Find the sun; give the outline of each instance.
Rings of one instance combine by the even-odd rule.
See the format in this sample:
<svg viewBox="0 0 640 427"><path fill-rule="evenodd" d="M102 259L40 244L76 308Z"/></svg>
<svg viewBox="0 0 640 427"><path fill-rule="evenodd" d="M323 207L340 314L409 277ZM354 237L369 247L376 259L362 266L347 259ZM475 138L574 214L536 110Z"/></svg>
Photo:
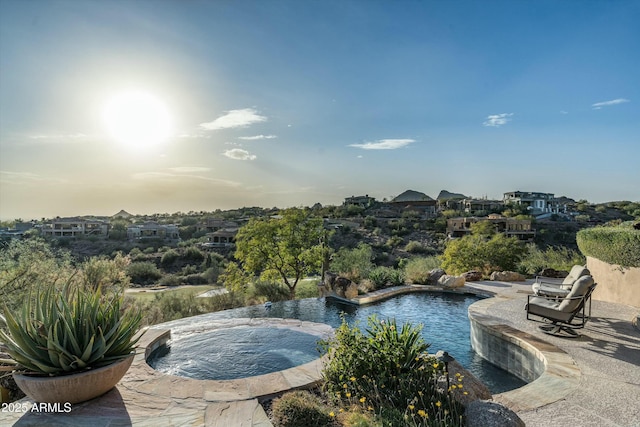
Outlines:
<svg viewBox="0 0 640 427"><path fill-rule="evenodd" d="M143 91L132 90L116 94L106 102L103 112L103 119L109 134L117 141L133 149L148 148L164 143L170 136L172 128L171 114L163 102L153 95Z"/></svg>

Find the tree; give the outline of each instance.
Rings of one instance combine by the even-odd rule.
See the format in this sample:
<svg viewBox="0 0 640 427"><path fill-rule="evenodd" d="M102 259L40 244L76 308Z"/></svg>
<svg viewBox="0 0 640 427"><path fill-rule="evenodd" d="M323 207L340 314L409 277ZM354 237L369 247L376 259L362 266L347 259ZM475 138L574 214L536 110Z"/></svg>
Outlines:
<svg viewBox="0 0 640 427"><path fill-rule="evenodd" d="M279 217L266 219L258 218L253 218L239 230L236 239L236 248L235 257L241 264L245 272L260 276L268 280L276 277L282 280L289 290L291 300L295 298L295 290L299 280L312 273L320 271L324 251L322 242L324 234L322 223L322 218L313 216L308 209L291 208L281 212Z"/></svg>

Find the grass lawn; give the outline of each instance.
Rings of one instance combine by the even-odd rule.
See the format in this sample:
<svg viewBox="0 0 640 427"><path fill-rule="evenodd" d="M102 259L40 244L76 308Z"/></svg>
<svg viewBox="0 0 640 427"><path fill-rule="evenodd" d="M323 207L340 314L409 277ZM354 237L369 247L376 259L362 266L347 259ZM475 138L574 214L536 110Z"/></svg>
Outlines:
<svg viewBox="0 0 640 427"><path fill-rule="evenodd" d="M165 293L174 293L177 295L181 295L194 294L198 295L205 292L220 287L211 285L192 285L190 286L182 286L174 288L168 288L165 290L151 290L143 291L127 292L126 296L127 295L134 297L142 301L150 301L154 299L156 294L160 292Z"/></svg>

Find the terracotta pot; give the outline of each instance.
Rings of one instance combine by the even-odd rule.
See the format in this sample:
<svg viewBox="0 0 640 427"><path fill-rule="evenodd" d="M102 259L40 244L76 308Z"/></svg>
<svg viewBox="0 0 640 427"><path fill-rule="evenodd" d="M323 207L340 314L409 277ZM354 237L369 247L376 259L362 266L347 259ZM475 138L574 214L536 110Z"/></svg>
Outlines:
<svg viewBox="0 0 640 427"><path fill-rule="evenodd" d="M117 384L127 371L132 363L134 354L126 358L107 366L74 374L50 377L32 376L15 373L13 375L15 381L19 388L29 397L37 402L52 403L77 403L89 400L102 395L110 390Z"/></svg>

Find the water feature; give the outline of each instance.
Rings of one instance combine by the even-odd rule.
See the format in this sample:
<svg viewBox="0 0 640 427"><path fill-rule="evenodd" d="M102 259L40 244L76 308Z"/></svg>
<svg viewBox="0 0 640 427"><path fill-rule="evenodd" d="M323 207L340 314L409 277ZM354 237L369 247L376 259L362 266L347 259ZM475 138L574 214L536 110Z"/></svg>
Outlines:
<svg viewBox="0 0 640 427"><path fill-rule="evenodd" d="M426 342L431 344L429 352L434 353L441 349L447 351L472 373L487 385L493 394L522 387L525 383L516 377L484 360L471 349L470 340L470 328L467 312L468 306L479 299L476 296L433 292L402 295L367 306L356 306L335 301L316 298L273 303L270 309L260 305L212 313L191 318L180 319L159 326L177 331L182 327L198 322L205 322L219 319L268 317L277 318L293 318L312 322L325 323L335 327L340 326L342 313L350 324L357 322L364 327L369 316L375 314L381 319L394 317L399 324L406 322L423 325L422 334ZM203 355L205 364L211 364L207 355L215 347L235 346L234 341L246 342L244 334L230 333L222 340L213 335L209 344L198 343L190 344L180 338L179 334L175 336L170 352L176 366L167 369L182 370L181 364L197 359L199 353ZM236 354L235 359L233 355L224 366L224 371L244 367L244 354ZM294 340L293 348L306 354L315 350L315 343ZM153 356L154 363L164 363L161 357ZM253 362L249 361L246 366L253 371ZM292 363L305 363L303 358ZM279 354L289 354L282 349ZM275 354L278 350L271 349L271 353ZM260 340L261 345L269 340ZM251 345L258 346L256 340Z"/></svg>

